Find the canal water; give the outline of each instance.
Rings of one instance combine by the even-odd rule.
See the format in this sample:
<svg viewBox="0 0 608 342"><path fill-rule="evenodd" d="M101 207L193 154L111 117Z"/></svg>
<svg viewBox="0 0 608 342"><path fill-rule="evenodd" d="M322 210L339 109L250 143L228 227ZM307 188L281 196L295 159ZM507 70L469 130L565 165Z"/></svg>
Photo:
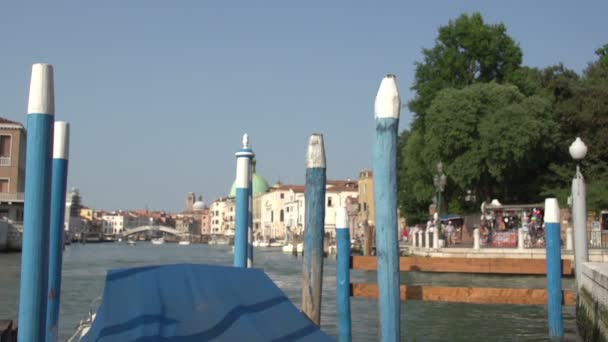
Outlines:
<svg viewBox="0 0 608 342"><path fill-rule="evenodd" d="M65 341L71 336L79 322L87 316L91 302L102 294L105 274L107 269L158 264L185 263L202 263L224 265L231 265L233 256L229 246L212 246L195 244L188 246L173 244L155 245L145 242L138 242L137 246L129 246L124 243L86 244L73 244L65 249L61 301L60 326L60 340ZM452 304L409 301L402 304L401 325L403 341L546 341L548 334L546 306ZM402 283L417 285L444 285L459 286L545 288L545 277L486 276L462 274L434 274L413 272L402 274ZM255 266L263 269L299 308L301 300L301 280L302 258L282 253L277 249L255 249ZM20 276L20 254L0 254L0 319L15 319L18 314L19 280ZM352 299L353 341L379 341L379 315L376 301L367 299ZM337 335L335 300L335 257L325 258L323 292L322 329L333 336ZM564 307L564 322L567 341L577 341L574 308ZM352 275L354 281L375 282L375 272L357 272ZM566 279L563 284L567 288L573 288L572 280Z"/></svg>

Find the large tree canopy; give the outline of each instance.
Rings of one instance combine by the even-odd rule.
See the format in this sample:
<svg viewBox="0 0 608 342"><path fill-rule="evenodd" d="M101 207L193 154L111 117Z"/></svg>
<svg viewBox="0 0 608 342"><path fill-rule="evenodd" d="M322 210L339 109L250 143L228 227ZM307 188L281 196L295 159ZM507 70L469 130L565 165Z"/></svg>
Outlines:
<svg viewBox="0 0 608 342"><path fill-rule="evenodd" d="M533 191L533 184L539 173L546 169L547 161L542 152L553 148L557 139L558 127L550 115L550 101L538 96L525 97L515 86L492 83L480 83L461 89L446 89L440 92L432 103L427 113L424 138L425 143L421 154L429 167L439 160L443 161L452 184L461 190L471 190L483 199L494 197L510 201L534 201L539 199L541 193ZM526 188L515 186L503 186L507 184L527 184Z"/></svg>
<svg viewBox="0 0 608 342"><path fill-rule="evenodd" d="M478 12L471 15L463 14L454 21L450 21L448 25L441 27L433 49L423 49L424 61L416 64L416 74L414 84L412 88L416 92L416 96L409 104L410 110L416 114L415 127L424 124L424 116L430 104L438 92L445 88L461 88L477 82L487 82L491 81L502 82L508 79L513 72L520 67L522 59L522 53L519 47L506 33L506 29L503 24L489 25L484 23L482 16Z"/></svg>

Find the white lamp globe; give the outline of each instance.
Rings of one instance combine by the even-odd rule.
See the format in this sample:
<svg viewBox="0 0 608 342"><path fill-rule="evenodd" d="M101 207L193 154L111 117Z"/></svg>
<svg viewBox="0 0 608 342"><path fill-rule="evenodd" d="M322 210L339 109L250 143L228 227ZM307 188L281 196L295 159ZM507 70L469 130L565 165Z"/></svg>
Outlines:
<svg viewBox="0 0 608 342"><path fill-rule="evenodd" d="M583 141L578 136L572 144L571 144L569 148L569 152L572 158L576 160L582 160L586 155L588 149L587 148Z"/></svg>

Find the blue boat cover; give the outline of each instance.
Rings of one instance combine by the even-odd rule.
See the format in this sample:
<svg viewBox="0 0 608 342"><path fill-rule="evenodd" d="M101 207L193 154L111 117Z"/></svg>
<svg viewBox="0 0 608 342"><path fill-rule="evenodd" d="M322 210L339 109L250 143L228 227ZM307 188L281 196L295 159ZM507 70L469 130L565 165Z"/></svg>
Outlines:
<svg viewBox="0 0 608 342"><path fill-rule="evenodd" d="M285 295L262 270L219 266L188 264L141 267L108 271L102 302L90 330L81 341L291 341L331 341L335 340L323 332L295 307Z"/></svg>

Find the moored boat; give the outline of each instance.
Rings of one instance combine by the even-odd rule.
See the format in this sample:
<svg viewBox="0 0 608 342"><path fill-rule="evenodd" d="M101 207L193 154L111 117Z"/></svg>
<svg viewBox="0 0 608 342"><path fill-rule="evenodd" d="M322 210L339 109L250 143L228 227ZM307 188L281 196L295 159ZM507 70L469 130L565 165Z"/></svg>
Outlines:
<svg viewBox="0 0 608 342"><path fill-rule="evenodd" d="M164 237L160 237L162 238L151 239L152 244L156 245L160 245L165 243Z"/></svg>

